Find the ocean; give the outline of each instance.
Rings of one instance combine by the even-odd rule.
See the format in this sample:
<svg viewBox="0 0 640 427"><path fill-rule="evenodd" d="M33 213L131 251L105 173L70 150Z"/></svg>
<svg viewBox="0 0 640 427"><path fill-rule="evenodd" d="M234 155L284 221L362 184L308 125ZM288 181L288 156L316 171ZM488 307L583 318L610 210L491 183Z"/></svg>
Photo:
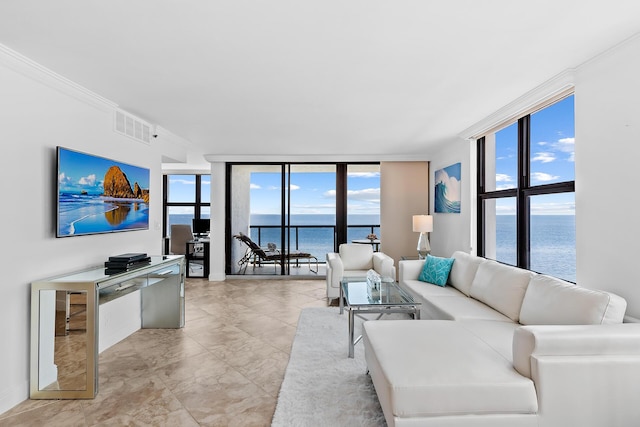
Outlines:
<svg viewBox="0 0 640 427"><path fill-rule="evenodd" d="M575 217L559 215L539 215L532 217L531 248L531 270L575 282ZM335 215L291 215L291 248L315 254L319 260L324 260L326 252L333 252ZM516 261L515 216L500 215L496 217L496 260L514 265ZM280 224L280 215L263 215L253 214L251 218L251 226L250 237L262 246L273 243L280 247L280 228L253 228L257 226L276 226ZM380 236L379 215L348 215L348 241L356 239L365 239L370 232ZM191 215L170 215L170 223L191 224ZM311 228L295 228L302 225L315 227ZM375 225L372 231L371 225Z"/></svg>
<svg viewBox="0 0 640 427"><path fill-rule="evenodd" d="M139 201L120 199L108 199L99 195L67 193L60 193L58 201L58 236L65 236L98 233L136 229L147 229L149 225L149 212L148 205Z"/></svg>
<svg viewBox="0 0 640 427"><path fill-rule="evenodd" d="M564 279L572 282L576 282L576 256L575 215L533 215L531 219L530 251L531 263L530 270ZM516 217L509 215L497 215L496 220L496 260L513 265L516 263Z"/></svg>

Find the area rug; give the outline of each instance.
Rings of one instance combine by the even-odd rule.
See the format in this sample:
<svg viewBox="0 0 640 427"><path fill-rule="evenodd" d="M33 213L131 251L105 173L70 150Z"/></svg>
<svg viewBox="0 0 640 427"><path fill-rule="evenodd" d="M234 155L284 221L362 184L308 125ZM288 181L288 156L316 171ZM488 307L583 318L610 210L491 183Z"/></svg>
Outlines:
<svg viewBox="0 0 640 427"><path fill-rule="evenodd" d="M362 342L356 345L353 359L348 358L348 319L347 314L340 315L337 307L303 309L299 319L296 335L293 343L289 362L281 388L272 422L272 427L298 426L387 426L372 383L367 371ZM363 320L356 317L356 336L360 334Z"/></svg>

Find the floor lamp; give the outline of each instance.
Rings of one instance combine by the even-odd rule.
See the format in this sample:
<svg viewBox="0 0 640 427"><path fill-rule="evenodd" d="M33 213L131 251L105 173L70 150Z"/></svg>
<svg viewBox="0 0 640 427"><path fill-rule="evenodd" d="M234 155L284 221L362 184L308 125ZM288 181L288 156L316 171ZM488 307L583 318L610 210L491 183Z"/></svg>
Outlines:
<svg viewBox="0 0 640 427"><path fill-rule="evenodd" d="M413 232L420 232L417 248L419 259L425 259L427 255L430 251L430 246L428 238L427 233L433 231L433 217L430 215L413 215Z"/></svg>

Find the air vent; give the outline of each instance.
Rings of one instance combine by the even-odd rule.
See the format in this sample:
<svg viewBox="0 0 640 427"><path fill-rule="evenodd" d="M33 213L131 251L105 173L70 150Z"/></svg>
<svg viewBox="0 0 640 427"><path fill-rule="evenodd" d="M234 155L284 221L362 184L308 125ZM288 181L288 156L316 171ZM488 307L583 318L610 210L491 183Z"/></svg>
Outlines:
<svg viewBox="0 0 640 427"><path fill-rule="evenodd" d="M115 131L143 143L150 144L151 132L151 125L144 121L121 110L116 109L115 120Z"/></svg>

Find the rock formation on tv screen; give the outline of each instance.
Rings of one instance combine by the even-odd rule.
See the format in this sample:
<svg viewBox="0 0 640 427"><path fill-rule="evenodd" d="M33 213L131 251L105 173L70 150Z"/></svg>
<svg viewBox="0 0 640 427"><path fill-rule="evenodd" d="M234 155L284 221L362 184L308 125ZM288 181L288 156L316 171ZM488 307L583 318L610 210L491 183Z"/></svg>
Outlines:
<svg viewBox="0 0 640 427"><path fill-rule="evenodd" d="M111 166L105 174L103 188L104 186L104 196L116 198L137 199L143 199L147 204L149 199L149 194L148 189L142 189L137 182L134 184L133 189L125 173L117 166Z"/></svg>

